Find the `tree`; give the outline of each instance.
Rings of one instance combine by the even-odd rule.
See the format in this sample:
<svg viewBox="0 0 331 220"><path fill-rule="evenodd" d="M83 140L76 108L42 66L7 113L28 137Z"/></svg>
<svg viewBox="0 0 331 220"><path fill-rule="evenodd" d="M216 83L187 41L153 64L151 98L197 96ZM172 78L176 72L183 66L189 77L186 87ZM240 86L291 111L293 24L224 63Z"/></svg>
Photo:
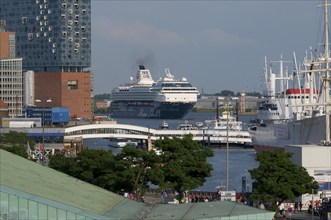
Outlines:
<svg viewBox="0 0 331 220"><path fill-rule="evenodd" d="M111 151L107 151L100 149L96 150L92 149L87 149L77 154L76 158L70 157L66 157L60 153L50 157L49 167L65 173L74 177L90 183L96 185L112 191L116 191L115 184L117 180L117 176L115 168L115 163L114 156Z"/></svg>
<svg viewBox="0 0 331 220"><path fill-rule="evenodd" d="M180 202L184 191L189 191L203 185L207 177L211 176L212 166L211 164L207 163L207 157L212 157L213 153L210 149L206 148L202 148L200 144L192 140L192 135L185 135L182 139L176 138L170 139L166 138L155 143L156 147L162 149L162 168L164 176L164 182L160 183L160 189L173 189L179 193L179 200Z"/></svg>
<svg viewBox="0 0 331 220"><path fill-rule="evenodd" d="M229 90L223 90L219 93L214 94L217 96L229 97L227 96L234 97L235 95L235 93L233 91Z"/></svg>
<svg viewBox="0 0 331 220"><path fill-rule="evenodd" d="M275 206L275 205L278 200L279 204L286 200L293 200L300 195L311 192L318 189L318 185L314 178L309 175L306 169L297 165L290 161L293 154L282 150L277 150L273 152L269 151L262 151L257 155L256 160L260 163L259 167L249 171L254 181L252 198L257 201L268 202Z"/></svg>
<svg viewBox="0 0 331 220"><path fill-rule="evenodd" d="M150 182L157 185L163 182L164 177L161 168L161 158L153 151L149 152L143 149L138 148L131 146L126 146L122 149L121 153L116 156L117 167L116 168L119 183L116 183L120 186L121 190L129 191L135 191L138 196L144 195L145 191L148 187L148 183Z"/></svg>
<svg viewBox="0 0 331 220"><path fill-rule="evenodd" d="M115 192L123 191L128 192L135 191L138 196L144 194L150 183L159 186L159 190L166 189L173 189L180 193L181 196L184 191L194 189L202 185L205 181L206 177L211 176L212 166L206 162L206 158L213 156L213 152L209 149L205 149L199 144L192 139L192 135L188 135L181 139L177 138L160 140L155 143L156 147L162 150L162 154L158 155L153 151L149 151L131 146L125 146L117 156L113 156L112 151L96 150L85 150L77 154L77 158L66 158L62 155L57 155L50 157L49 166L72 176Z"/></svg>
<svg viewBox="0 0 331 220"><path fill-rule="evenodd" d="M0 148L25 158L28 158L27 145L29 144L30 147L33 151L35 143L33 139L28 137L26 133L10 131L11 132L1 135L0 136Z"/></svg>

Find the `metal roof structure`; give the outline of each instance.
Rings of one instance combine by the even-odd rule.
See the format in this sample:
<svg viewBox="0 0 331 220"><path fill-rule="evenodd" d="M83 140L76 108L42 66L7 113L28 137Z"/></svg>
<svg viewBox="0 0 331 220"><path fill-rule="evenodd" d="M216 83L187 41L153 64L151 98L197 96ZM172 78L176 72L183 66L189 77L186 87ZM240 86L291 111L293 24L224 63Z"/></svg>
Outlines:
<svg viewBox="0 0 331 220"><path fill-rule="evenodd" d="M274 213L269 211L254 208L233 202L223 201L200 203L190 203L174 205L166 204L149 205L131 200L119 195L82 181L52 169L15 155L0 149L0 212L3 219L9 218L20 219L82 219L86 220L95 219L146 219L150 220L167 219L211 219L216 220L231 219L272 219Z"/></svg>

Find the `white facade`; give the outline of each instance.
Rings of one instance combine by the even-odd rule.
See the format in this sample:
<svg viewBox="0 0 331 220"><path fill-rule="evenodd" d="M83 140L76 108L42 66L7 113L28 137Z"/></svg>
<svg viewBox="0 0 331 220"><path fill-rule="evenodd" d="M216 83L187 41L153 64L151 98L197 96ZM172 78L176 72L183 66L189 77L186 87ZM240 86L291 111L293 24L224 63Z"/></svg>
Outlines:
<svg viewBox="0 0 331 220"><path fill-rule="evenodd" d="M16 58L12 59L0 59L0 98L8 105L9 113L9 117L16 117L22 115L23 99L23 86L22 79L23 81L22 72L22 58Z"/></svg>
<svg viewBox="0 0 331 220"><path fill-rule="evenodd" d="M34 89L35 87L34 72L32 71L26 71L28 72L24 72L23 81L24 96L23 98L24 106L32 106L34 105L35 97Z"/></svg>
<svg viewBox="0 0 331 220"><path fill-rule="evenodd" d="M2 123L4 128L30 128L41 127L41 118L2 118Z"/></svg>
<svg viewBox="0 0 331 220"><path fill-rule="evenodd" d="M289 145L285 147L285 151L294 153L291 159L294 163L305 168L308 172L310 176L314 177L316 181L320 184L320 190L329 190L331 189L331 146L306 145ZM312 196L308 194L302 196L302 200L305 202L311 200ZM320 199L318 195L314 195L314 201ZM322 192L320 191L319 194Z"/></svg>

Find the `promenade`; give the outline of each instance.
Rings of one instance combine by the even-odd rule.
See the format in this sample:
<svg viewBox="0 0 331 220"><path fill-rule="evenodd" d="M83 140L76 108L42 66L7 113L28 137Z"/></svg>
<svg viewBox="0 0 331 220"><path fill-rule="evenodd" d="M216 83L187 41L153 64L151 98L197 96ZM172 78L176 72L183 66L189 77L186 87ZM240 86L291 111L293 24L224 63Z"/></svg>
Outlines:
<svg viewBox="0 0 331 220"><path fill-rule="evenodd" d="M295 213L290 216L288 215L286 216L286 220L320 220L320 217L318 216L313 216L307 212L305 211L300 213ZM277 218L277 220L284 220L282 219L284 218L281 217Z"/></svg>
<svg viewBox="0 0 331 220"><path fill-rule="evenodd" d="M320 217L318 216L313 216L306 211L304 211L297 213L292 213L290 216L287 212L286 215L286 220L320 220ZM164 201L159 193L147 193L144 198L146 204L150 204L151 205L164 203ZM279 216L274 219L276 220L284 220L284 218L280 216ZM168 202L172 199L170 198L169 197L167 202Z"/></svg>

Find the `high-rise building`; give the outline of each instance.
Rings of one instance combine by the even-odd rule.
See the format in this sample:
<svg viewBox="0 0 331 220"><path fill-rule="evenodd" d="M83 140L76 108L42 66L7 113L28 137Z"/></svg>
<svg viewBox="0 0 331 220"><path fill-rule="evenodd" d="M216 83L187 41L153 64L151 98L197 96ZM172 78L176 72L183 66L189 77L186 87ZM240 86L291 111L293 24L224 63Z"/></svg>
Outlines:
<svg viewBox="0 0 331 220"><path fill-rule="evenodd" d="M22 115L23 98L22 77L22 58L15 58L15 32L8 32L6 29L6 22L0 19L0 99L5 103L8 108L8 117L17 117ZM0 121L3 116L4 115L0 115Z"/></svg>
<svg viewBox="0 0 331 220"><path fill-rule="evenodd" d="M6 59L0 58L0 98L7 104L9 111L9 117L17 117L22 115L23 92L22 85L22 58L16 58Z"/></svg>
<svg viewBox="0 0 331 220"><path fill-rule="evenodd" d="M90 71L91 61L91 0L0 0L0 20L6 20L7 24L7 30L16 33L16 57L23 57L23 70L27 71L31 70L35 72L35 98L42 100L52 99L52 106L59 106L68 107L71 116L84 117L91 118L92 105L91 101L92 83L92 75Z"/></svg>

